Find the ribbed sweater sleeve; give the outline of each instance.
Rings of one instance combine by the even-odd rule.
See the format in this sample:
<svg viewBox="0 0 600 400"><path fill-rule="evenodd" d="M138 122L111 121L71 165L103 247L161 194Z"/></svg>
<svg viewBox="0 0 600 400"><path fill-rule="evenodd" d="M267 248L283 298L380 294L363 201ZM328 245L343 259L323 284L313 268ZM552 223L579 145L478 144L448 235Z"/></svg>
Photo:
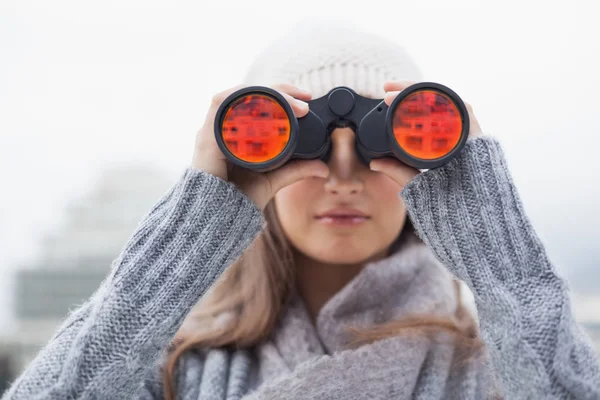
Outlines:
<svg viewBox="0 0 600 400"><path fill-rule="evenodd" d="M564 279L557 273L525 212L511 176L500 143L495 139L485 135L468 141L462 154L443 167L427 171L419 175L404 188L401 194L418 234L444 264L473 291L480 321L481 335L489 351L494 370L506 399L548 399L553 398L600 399L600 366L590 341L573 319L568 288Z"/></svg>
<svg viewBox="0 0 600 400"><path fill-rule="evenodd" d="M175 184L153 207L142 220L112 265L109 273L96 292L69 315L51 339L3 396L2 400L67 399L134 399L143 385L144 379L155 366L190 310L225 269L237 259L264 227L264 218L260 209L232 184L189 166Z"/></svg>

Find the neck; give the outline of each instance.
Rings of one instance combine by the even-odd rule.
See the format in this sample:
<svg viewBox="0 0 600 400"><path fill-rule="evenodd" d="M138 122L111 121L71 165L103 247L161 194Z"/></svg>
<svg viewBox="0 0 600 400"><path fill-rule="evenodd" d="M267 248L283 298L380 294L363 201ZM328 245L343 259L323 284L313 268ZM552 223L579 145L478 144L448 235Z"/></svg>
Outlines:
<svg viewBox="0 0 600 400"><path fill-rule="evenodd" d="M299 252L295 251L295 263L297 274L297 286L299 293L303 300L314 324L318 314L323 305L357 275L367 263L384 258L387 254L387 249L383 251L375 254L367 259L357 263L348 263L342 264L328 263L313 259Z"/></svg>

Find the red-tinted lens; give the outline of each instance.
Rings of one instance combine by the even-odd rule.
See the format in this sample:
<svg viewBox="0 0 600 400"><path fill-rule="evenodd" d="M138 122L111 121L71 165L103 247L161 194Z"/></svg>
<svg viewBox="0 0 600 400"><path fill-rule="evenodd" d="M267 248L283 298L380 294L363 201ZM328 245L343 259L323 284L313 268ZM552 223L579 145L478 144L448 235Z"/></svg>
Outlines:
<svg viewBox="0 0 600 400"><path fill-rule="evenodd" d="M459 142L463 126L459 111L454 102L447 95L431 90L421 90L410 94L398 104L393 116L393 133L398 144L407 154L420 159L431 160L440 158L448 154Z"/></svg>
<svg viewBox="0 0 600 400"><path fill-rule="evenodd" d="M291 125L287 114L279 102L270 96L259 94L249 94L235 101L228 109L223 120L221 128L221 135L228 150L238 158L244 161L257 163L271 160L280 154L289 141Z"/></svg>

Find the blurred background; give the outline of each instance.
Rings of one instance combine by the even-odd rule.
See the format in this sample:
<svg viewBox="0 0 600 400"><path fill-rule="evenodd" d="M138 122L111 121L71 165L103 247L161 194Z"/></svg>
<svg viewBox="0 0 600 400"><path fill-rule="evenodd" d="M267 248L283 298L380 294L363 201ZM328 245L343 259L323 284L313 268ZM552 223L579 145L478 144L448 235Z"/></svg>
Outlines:
<svg viewBox="0 0 600 400"><path fill-rule="evenodd" d="M596 0L483 2L478 0L430 0L426 2L387 1L349 6L347 1L258 1L194 2L139 0L88 2L69 0L40 1L2 0L0 8L0 393L48 340L66 314L94 292L145 212L175 183L191 159L195 134L202 124L212 95L240 83L249 62L275 38L297 23L309 23L312 16L340 18L401 43L418 64L426 80L444 83L472 105L483 129L501 141L526 210L554 263L570 284L575 316L600 351L600 216L600 168L597 155L600 148L600 25L596 22L600 5Z"/></svg>

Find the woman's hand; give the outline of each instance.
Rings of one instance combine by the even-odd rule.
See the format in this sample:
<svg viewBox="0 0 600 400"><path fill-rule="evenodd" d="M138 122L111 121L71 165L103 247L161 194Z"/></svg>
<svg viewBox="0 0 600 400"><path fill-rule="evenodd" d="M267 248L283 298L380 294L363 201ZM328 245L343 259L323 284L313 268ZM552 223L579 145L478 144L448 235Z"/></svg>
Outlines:
<svg viewBox="0 0 600 400"><path fill-rule="evenodd" d="M411 181L420 171L414 168L410 167L393 157L384 157L386 158L375 159L371 161L370 166L371 170L378 171L384 173L403 187ZM387 81L384 85L384 89L386 93L384 100L389 107L392 102L401 91L418 82L412 81ZM476 137L482 135L482 130L473 112L472 106L465 102L466 107L469 115L470 123L469 138Z"/></svg>
<svg viewBox="0 0 600 400"><path fill-rule="evenodd" d="M265 173L258 173L237 166L228 161L220 149L215 139L214 126L217 110L224 100L231 94L247 85L238 85L213 96L211 104L203 126L196 135L192 166L235 184L252 200L253 200L262 210L280 189L302 179L313 177L327 177L329 173L328 165L319 160L294 160L275 170ZM297 118L307 115L309 109L306 101L310 100L313 95L289 84L281 84L271 87L283 95L290 104Z"/></svg>

